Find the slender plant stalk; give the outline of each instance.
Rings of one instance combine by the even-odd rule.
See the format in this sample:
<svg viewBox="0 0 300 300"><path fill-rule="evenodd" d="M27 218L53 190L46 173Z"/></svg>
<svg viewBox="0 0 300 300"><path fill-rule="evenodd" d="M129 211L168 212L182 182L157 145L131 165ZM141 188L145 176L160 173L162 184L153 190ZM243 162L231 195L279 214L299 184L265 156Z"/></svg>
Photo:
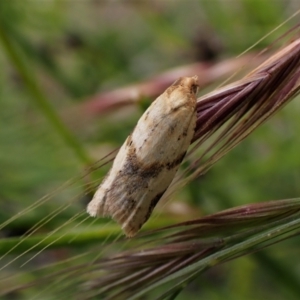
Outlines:
<svg viewBox="0 0 300 300"><path fill-rule="evenodd" d="M0 256L5 254L9 251L10 254L21 254L25 252L28 253L39 251L45 249L57 249L64 247L85 246L89 244L101 244L102 241L108 242L114 239L118 236L120 236L120 229L118 225L113 223L109 224L104 224L90 228L85 227L77 230L69 230L65 229L64 233L60 231L54 234L44 235L36 235L28 237L26 235L22 237L16 237L0 239ZM155 222L149 222L147 225L148 231L158 226L162 227L172 222L169 218L165 218L162 220L158 220Z"/></svg>
<svg viewBox="0 0 300 300"><path fill-rule="evenodd" d="M51 104L49 100L42 91L37 82L38 82L33 73L26 64L21 58L21 54L19 54L16 46L8 35L3 26L2 27L0 23L0 39L2 43L3 47L11 61L23 80L26 87L31 95L29 98L41 111L45 117L49 122L58 134L74 153L76 156L83 164L88 166L92 164L93 161L85 150L82 143L79 141L77 139L65 125L61 120L59 116Z"/></svg>
<svg viewBox="0 0 300 300"><path fill-rule="evenodd" d="M119 235L119 228L115 225L111 225L104 228L94 227L88 230L82 230L67 232L64 234L60 232L52 235L48 237L44 235L36 235L29 238L24 237L20 238L7 238L0 241L0 255L3 255L11 249L14 248L10 254L14 254L15 255L24 253L26 250L26 253L39 251L45 248L50 249L65 247L85 246L96 242L100 243L104 241L108 241L112 240ZM14 247L17 245L16 249Z"/></svg>

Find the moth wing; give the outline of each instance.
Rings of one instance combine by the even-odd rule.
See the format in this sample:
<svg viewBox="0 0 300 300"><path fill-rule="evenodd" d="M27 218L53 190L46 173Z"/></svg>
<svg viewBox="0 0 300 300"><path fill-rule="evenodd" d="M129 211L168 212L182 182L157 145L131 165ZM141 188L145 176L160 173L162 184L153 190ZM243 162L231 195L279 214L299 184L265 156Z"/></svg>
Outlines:
<svg viewBox="0 0 300 300"><path fill-rule="evenodd" d="M134 236L151 215L153 209L172 181L193 137L196 121L196 115L195 111L196 103L195 95L191 95L180 91L177 86L169 88L166 92L156 99L139 120L135 129L122 146L115 159L111 170L98 189L88 206L87 211L93 216L110 216L121 225L127 236ZM196 81L196 78L186 78L185 80Z"/></svg>

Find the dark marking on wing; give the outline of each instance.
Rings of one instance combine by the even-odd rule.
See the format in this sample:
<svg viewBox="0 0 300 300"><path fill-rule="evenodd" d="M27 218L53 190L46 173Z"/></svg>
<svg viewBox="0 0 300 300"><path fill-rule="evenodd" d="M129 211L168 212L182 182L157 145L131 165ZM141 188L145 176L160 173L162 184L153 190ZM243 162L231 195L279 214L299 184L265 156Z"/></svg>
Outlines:
<svg viewBox="0 0 300 300"><path fill-rule="evenodd" d="M146 121L150 112L149 109L145 115L145 118L144 118Z"/></svg>
<svg viewBox="0 0 300 300"><path fill-rule="evenodd" d="M181 163L185 156L186 152L186 150L183 154L182 152L177 158L176 157L173 161L166 163L166 167L169 171L170 170L177 166Z"/></svg>
<svg viewBox="0 0 300 300"><path fill-rule="evenodd" d="M139 189L148 189L150 180L158 176L166 165L158 162L152 164L146 165L139 161L136 155L136 149L132 148L129 152L124 164L122 170L111 184L111 188L107 191L109 199L116 199L120 197L118 185L126 185L126 193L129 198Z"/></svg>
<svg viewBox="0 0 300 300"><path fill-rule="evenodd" d="M148 220L151 215L153 210L165 192L167 190L164 190L164 191L156 195L151 201L147 212L145 216L145 218L142 224L141 225L141 226Z"/></svg>
<svg viewBox="0 0 300 300"><path fill-rule="evenodd" d="M126 210L130 211L134 210L133 209L136 205L136 201L132 198L128 197L130 198L127 198L124 200L125 204Z"/></svg>
<svg viewBox="0 0 300 300"><path fill-rule="evenodd" d="M177 111L182 107L185 106L184 103L183 105L174 107L171 109L171 113L173 113Z"/></svg>
<svg viewBox="0 0 300 300"><path fill-rule="evenodd" d="M131 146L132 144L132 134L130 134L127 139L126 144L126 146Z"/></svg>
<svg viewBox="0 0 300 300"><path fill-rule="evenodd" d="M173 134L177 126L177 124L171 124L173 125L169 125L169 130L170 134Z"/></svg>
<svg viewBox="0 0 300 300"><path fill-rule="evenodd" d="M164 165L159 163L155 163L150 165L145 168L141 169L140 174L141 178L145 178L146 179L150 178L154 178L158 176L164 167Z"/></svg>
<svg viewBox="0 0 300 300"><path fill-rule="evenodd" d="M183 135L184 137L188 135L187 134L188 128L187 128L183 131Z"/></svg>
<svg viewBox="0 0 300 300"><path fill-rule="evenodd" d="M192 84L190 87L190 93L196 95L197 94L199 89L199 85L197 84Z"/></svg>
<svg viewBox="0 0 300 300"><path fill-rule="evenodd" d="M128 175L134 175L139 171L140 167L137 163L136 160L136 149L134 148L129 152L131 152L126 158L126 160L123 169L123 173L125 176Z"/></svg>
<svg viewBox="0 0 300 300"><path fill-rule="evenodd" d="M135 149L133 149L126 159L124 166L124 175L127 176L132 176L139 177L143 179L152 178L157 177L161 171L164 167L164 164L157 162L152 164L146 165L140 162L137 157L135 151L136 153Z"/></svg>

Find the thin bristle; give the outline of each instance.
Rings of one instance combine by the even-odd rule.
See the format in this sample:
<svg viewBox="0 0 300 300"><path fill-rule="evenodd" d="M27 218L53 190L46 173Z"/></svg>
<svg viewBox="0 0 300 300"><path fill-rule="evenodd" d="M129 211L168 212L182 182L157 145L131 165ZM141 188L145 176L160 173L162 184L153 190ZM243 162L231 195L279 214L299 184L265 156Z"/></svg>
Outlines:
<svg viewBox="0 0 300 300"><path fill-rule="evenodd" d="M206 149L203 149L203 156L193 158L194 162L192 167L193 171L193 178L205 172L216 162L244 139L260 125L272 116L300 92L300 39L298 39L281 50L249 74L242 79L222 88L216 90L198 99L197 104L197 122L195 134L193 139L194 147L189 151L188 155L192 155L195 150L200 147L210 138L214 135L214 139ZM208 156L207 161L203 158Z"/></svg>

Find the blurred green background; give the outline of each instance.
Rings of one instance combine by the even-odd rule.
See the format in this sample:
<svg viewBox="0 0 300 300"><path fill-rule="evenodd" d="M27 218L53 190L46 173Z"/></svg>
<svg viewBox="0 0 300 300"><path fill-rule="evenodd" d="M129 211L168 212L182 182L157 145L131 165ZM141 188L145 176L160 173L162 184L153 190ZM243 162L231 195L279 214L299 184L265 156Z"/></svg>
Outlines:
<svg viewBox="0 0 300 300"><path fill-rule="evenodd" d="M124 1L25 1L0 1L0 25L1 29L0 58L0 224L13 216L17 216L15 221L2 228L0 232L2 240L21 235L59 206L67 203L71 199L75 199L70 207L39 230L39 234L45 234L65 222L76 213L84 209L86 202L83 186L88 180L80 180L52 196L50 201L21 216L16 215L70 179L81 175L89 162L98 160L123 142L143 110L143 105L123 107L93 118L78 110L80 105L99 92L110 90L147 79L171 68L199 61L217 62L238 55L289 17L299 8L298 0L246 0ZM291 103L224 158L207 174L189 185L182 193L190 208L197 207L204 214L247 203L296 197L300 196L300 142L298 134L300 130L300 106L297 100ZM188 287L178 299L267 299L299 299L300 293L299 282L300 265L298 257L300 243L298 237L273 247L260 254L241 258L209 271ZM66 253L48 251L43 254L44 262L34 261L21 271L28 277L32 268L43 263L55 262L88 249L83 245L65 248ZM63 138L64 132L50 123L43 100L56 110L59 122L66 125L77 142L67 144ZM263 49L300 20L296 17L257 45L251 51L258 51ZM20 273L18 262L1 271L3 276ZM16 299L28 299L35 294L32 290L27 294L15 292ZM13 253L0 262L4 264L15 258ZM96 176L92 174L90 180L95 180L105 173L105 168ZM51 290L43 294L42 299L52 299Z"/></svg>

